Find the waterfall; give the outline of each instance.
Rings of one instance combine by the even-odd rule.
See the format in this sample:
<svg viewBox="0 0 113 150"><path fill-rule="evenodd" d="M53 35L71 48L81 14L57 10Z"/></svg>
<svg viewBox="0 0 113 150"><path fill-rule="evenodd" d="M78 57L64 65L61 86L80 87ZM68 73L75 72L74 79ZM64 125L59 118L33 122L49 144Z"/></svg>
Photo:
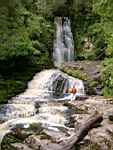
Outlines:
<svg viewBox="0 0 113 150"><path fill-rule="evenodd" d="M70 62L74 61L74 43L73 36L71 30L71 26L70 19L68 17L60 18L62 17L57 17L55 20L56 31L56 35L54 43L54 48L53 52L54 64L56 67L60 67L61 64L65 62Z"/></svg>
<svg viewBox="0 0 113 150"><path fill-rule="evenodd" d="M64 106L59 102L62 100L69 100L70 98L70 94L66 96L65 97L63 92L67 81L69 82L70 86L74 84L76 81L77 94L80 95L84 95L84 86L82 81L78 79L76 79L64 73L59 70L53 69L49 70L45 70L41 72L36 74L33 79L33 80L28 83L28 87L25 92L18 95L10 100L8 104L5 104L0 107L0 121L4 123L0 123L0 140L2 140L5 134L9 132L14 127L18 124L22 124L23 126L26 124L30 124L35 122L39 122L45 127L49 129L50 128L54 130L57 127L66 127L65 125L69 123L69 117L66 118L68 110L68 108ZM37 102L40 106L41 107L37 108L36 107ZM38 112L37 114L37 110L38 108ZM58 93L55 95L53 94Z"/></svg>
<svg viewBox="0 0 113 150"><path fill-rule="evenodd" d="M0 143L7 132L8 133L17 125L28 126L33 123L41 123L44 128L53 130L53 132L58 131L58 127L62 127L67 129L68 126L70 121L69 120L70 116L69 115L69 108L61 103L60 102L65 100L70 100L72 95L72 94L68 93L68 91L66 95L64 91L65 91L66 87L68 89L74 87L72 86L76 84L77 93L75 94L79 96L84 96L85 94L83 82L80 80L67 75L59 70L55 69L50 69L52 70L45 70L41 72L36 74L33 78L28 84L28 88L24 92L20 94L8 101L8 104L1 105L0 108ZM56 38L54 44L54 50L53 55L55 66L59 67L62 63L74 61L74 45L73 38L70 25L70 20L66 17L62 18L58 17L55 21L56 25Z"/></svg>
<svg viewBox="0 0 113 150"><path fill-rule="evenodd" d="M4 105L0 107L0 120L3 121L1 120L5 121L18 118L24 118L31 117L35 115L36 115L36 109L34 104L38 102L40 103L44 103L53 101L58 100L64 97L64 91L67 81L70 85L71 86L67 88L71 88L76 81L77 95L83 95L85 94L84 90L84 86L82 81L78 79L76 79L64 73L59 70L53 69L49 70L45 70L41 72L36 74L33 79L33 80L28 83L28 87L25 92L11 99L8 104L4 104ZM67 97L65 97L65 100L67 100Z"/></svg>

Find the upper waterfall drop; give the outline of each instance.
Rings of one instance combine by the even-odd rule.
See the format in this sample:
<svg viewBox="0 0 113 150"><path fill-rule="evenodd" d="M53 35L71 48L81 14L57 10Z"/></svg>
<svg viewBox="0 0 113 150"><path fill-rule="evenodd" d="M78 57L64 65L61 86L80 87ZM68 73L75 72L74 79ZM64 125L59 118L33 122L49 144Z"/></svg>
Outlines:
<svg viewBox="0 0 113 150"><path fill-rule="evenodd" d="M71 30L71 23L69 18L67 17L61 18L63 17L57 17L55 20L56 32L56 36L54 42L54 47L53 54L54 64L56 67L60 67L62 63L66 62L70 62L74 61L74 43L73 36Z"/></svg>

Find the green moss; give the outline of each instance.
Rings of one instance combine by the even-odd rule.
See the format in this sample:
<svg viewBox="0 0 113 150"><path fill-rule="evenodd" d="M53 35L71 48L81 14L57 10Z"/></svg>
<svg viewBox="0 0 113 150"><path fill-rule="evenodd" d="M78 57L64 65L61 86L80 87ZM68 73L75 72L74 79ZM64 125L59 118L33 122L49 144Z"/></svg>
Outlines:
<svg viewBox="0 0 113 150"><path fill-rule="evenodd" d="M42 129L43 131L42 124L40 123L32 123L28 129L26 130L30 131L30 130L36 133L37 134L41 133Z"/></svg>
<svg viewBox="0 0 113 150"><path fill-rule="evenodd" d="M87 113L87 110L82 109L77 107L74 105L70 103L66 103L66 101L63 105L69 108L72 113L80 114L84 114Z"/></svg>
<svg viewBox="0 0 113 150"><path fill-rule="evenodd" d="M85 73L81 70L72 69L68 67L62 67L61 70L69 75L74 77L77 78L78 78L85 81L88 80L88 77L86 73Z"/></svg>
<svg viewBox="0 0 113 150"><path fill-rule="evenodd" d="M22 141L18 139L12 134L10 133L6 135L3 140L1 144L1 149L4 150L15 150L11 145L11 143L15 143L20 142Z"/></svg>

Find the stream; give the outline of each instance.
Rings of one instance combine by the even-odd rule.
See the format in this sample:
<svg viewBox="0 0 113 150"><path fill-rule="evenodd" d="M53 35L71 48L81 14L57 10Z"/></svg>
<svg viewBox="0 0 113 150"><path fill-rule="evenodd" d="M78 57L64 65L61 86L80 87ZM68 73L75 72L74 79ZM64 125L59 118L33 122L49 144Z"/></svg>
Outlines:
<svg viewBox="0 0 113 150"><path fill-rule="evenodd" d="M84 89L83 82L80 80L69 76L58 70L53 69L51 70L46 70L39 73L34 76L33 80L28 83L28 87L25 92L11 99L8 104L1 106L0 111L0 119L2 123L0 125L0 140L1 142L5 134L9 132L18 124L24 125L23 126L23 127L30 124L39 122L42 123L43 127L47 129L52 129L50 130L58 131L58 127L61 127L67 129L70 123L70 119L71 115L69 117L69 111L68 107L64 106L63 106L62 102L70 100L71 94L64 96L63 92L62 92L65 87L64 79L65 80L67 80L70 84L71 82L70 87L72 84L72 82L76 82L77 88L77 94L78 96L82 96L86 93L84 93ZM59 84L60 83L64 84L64 87L63 84L59 96L54 94L58 92L59 91L55 92L54 85L56 89L56 91Z"/></svg>

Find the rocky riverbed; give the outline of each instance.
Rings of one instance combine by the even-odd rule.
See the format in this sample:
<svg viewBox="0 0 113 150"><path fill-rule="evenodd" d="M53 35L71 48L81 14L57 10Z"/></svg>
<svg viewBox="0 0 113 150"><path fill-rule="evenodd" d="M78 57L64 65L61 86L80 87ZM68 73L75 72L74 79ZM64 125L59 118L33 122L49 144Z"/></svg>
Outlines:
<svg viewBox="0 0 113 150"><path fill-rule="evenodd" d="M81 100L80 99L73 102L63 102L63 105L68 106L73 112L71 116L72 118L72 122L73 126L69 129L70 130L59 127L59 131L55 131L43 129L40 124L32 124L28 129L24 129L16 128L10 133L5 136L2 142L2 150L41 150L46 150L47 145L51 145L56 149L58 145L58 142L63 139L68 138L77 132L77 131L80 127L80 126L86 122L88 118L96 114L102 114L104 119L102 123L90 131L83 141L79 143L76 147L76 149L85 150L112 150L113 148L113 142L112 144L113 136L113 99L106 99L100 96L95 96L97 97L88 97L87 99Z"/></svg>

